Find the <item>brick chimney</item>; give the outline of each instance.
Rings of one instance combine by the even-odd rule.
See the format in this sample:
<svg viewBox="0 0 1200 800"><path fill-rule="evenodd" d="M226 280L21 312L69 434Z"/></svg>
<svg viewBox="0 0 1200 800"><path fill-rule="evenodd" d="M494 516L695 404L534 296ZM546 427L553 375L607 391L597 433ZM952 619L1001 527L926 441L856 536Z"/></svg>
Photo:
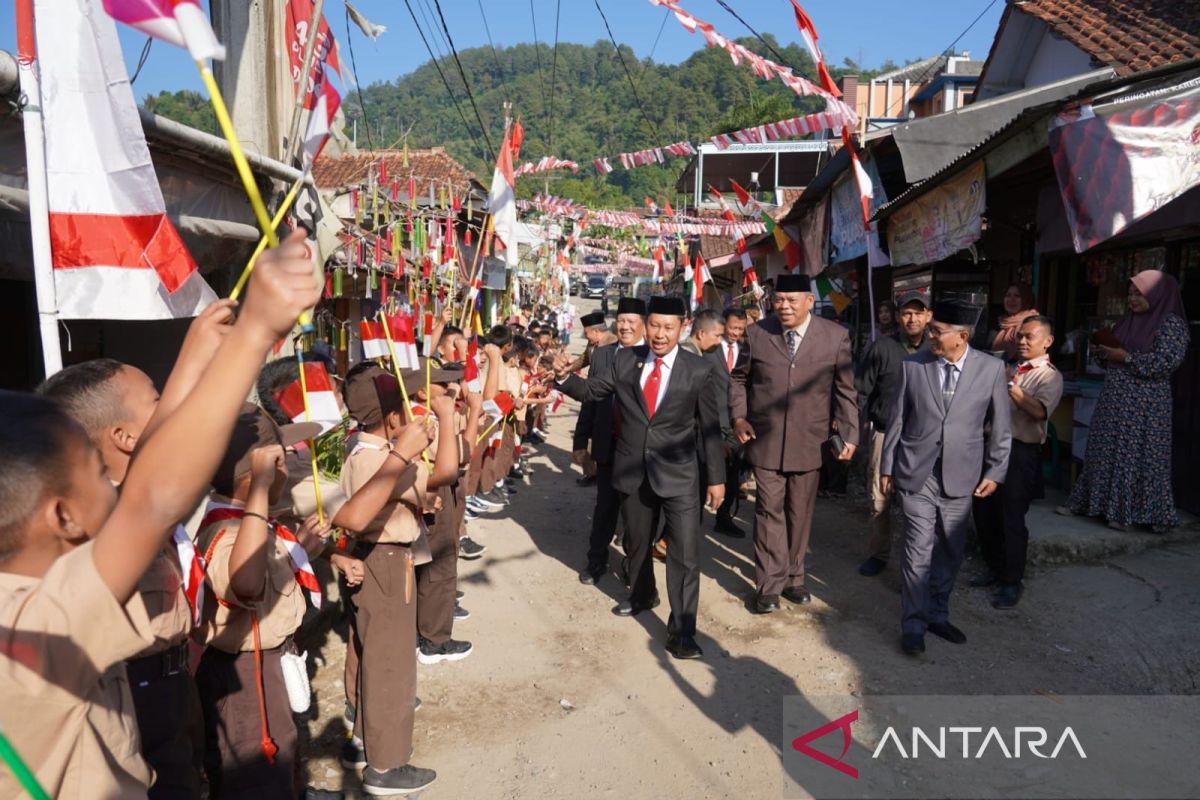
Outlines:
<svg viewBox="0 0 1200 800"><path fill-rule="evenodd" d="M838 80L838 85L843 94L845 102L852 108L857 109L858 105L857 88L858 90L858 77L855 75L845 75Z"/></svg>

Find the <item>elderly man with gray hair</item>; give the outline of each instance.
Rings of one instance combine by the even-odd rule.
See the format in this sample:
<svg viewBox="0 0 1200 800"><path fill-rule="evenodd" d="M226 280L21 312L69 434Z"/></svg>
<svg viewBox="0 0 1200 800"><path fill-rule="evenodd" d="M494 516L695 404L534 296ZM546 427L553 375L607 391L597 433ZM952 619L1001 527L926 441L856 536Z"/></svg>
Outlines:
<svg viewBox="0 0 1200 800"><path fill-rule="evenodd" d="M1011 444L1010 404L1004 363L967 345L979 313L976 308L953 301L935 301L928 331L930 347L905 359L886 430L880 468L880 489L884 495L896 490L905 521L902 573L902 650L909 655L924 653L926 630L954 644L966 643L966 635L949 621L949 599L963 556L973 498L990 496L1005 477Z"/></svg>

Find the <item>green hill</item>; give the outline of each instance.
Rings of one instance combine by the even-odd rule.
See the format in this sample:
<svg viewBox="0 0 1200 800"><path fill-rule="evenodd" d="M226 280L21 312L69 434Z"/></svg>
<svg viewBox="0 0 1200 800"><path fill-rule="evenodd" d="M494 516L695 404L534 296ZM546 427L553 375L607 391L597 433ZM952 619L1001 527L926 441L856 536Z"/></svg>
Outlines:
<svg viewBox="0 0 1200 800"><path fill-rule="evenodd" d="M644 112L643 116L623 64L606 38L590 46L560 42L556 58L549 44L460 50L459 56L494 153L502 138L504 101L511 101L526 130L521 161L551 155L580 162L580 174L558 171L549 174L549 192L597 207L640 205L644 196L667 197L684 160L671 158L666 167L647 166L628 171L618 168L605 178L597 176L589 161L595 158L687 140L698 142L709 136L820 109L820 99L797 97L780 82L757 79L746 65L734 66L725 51L703 49L676 66L636 59L630 47L620 47ZM461 117L431 61L392 82L378 82L362 89L372 146L401 147L406 131L410 148L442 145L488 183L492 167L481 130L452 58L439 61L461 107ZM204 128L211 122L204 99L190 91L147 97L144 104L158 113ZM811 79L815 71L807 53L798 45L781 46L768 34L766 38L783 58L773 55L755 38L738 40L750 49L788 65ZM368 130L356 93L349 90L342 104L350 128L357 119L359 148L368 147ZM525 198L547 187L545 175L521 177L517 193Z"/></svg>

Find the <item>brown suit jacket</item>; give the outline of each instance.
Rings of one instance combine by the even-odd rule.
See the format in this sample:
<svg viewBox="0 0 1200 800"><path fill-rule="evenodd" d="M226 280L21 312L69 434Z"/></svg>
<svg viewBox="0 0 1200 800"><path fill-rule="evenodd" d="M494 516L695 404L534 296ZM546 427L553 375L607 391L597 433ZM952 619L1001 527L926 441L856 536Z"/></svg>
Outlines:
<svg viewBox="0 0 1200 800"><path fill-rule="evenodd" d="M822 445L831 434L831 418L838 422L839 433L847 443L858 445L859 416L848 333L840 325L817 317L813 318L793 360L789 359L781 323L773 315L749 327L743 345L745 354L731 373L729 391L730 417L747 419L757 436L745 445L745 459L752 465L787 472L801 472L821 468Z"/></svg>

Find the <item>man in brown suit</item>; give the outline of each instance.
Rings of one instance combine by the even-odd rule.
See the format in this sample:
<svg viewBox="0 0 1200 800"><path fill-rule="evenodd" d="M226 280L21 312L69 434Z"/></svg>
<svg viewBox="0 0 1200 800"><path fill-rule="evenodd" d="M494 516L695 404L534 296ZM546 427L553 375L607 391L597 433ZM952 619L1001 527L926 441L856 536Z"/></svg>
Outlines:
<svg viewBox="0 0 1200 800"><path fill-rule="evenodd" d="M805 559L824 446L835 419L844 442L837 457L845 461L852 457L858 440L858 411L848 334L843 327L810 314L815 300L808 276L784 274L778 278L774 300L774 315L748 327L743 345L745 353L730 375L729 403L734 433L745 446L745 460L752 466L757 487L755 543L756 585L755 614L778 611L780 595L797 604L810 603L811 597L805 586Z"/></svg>

